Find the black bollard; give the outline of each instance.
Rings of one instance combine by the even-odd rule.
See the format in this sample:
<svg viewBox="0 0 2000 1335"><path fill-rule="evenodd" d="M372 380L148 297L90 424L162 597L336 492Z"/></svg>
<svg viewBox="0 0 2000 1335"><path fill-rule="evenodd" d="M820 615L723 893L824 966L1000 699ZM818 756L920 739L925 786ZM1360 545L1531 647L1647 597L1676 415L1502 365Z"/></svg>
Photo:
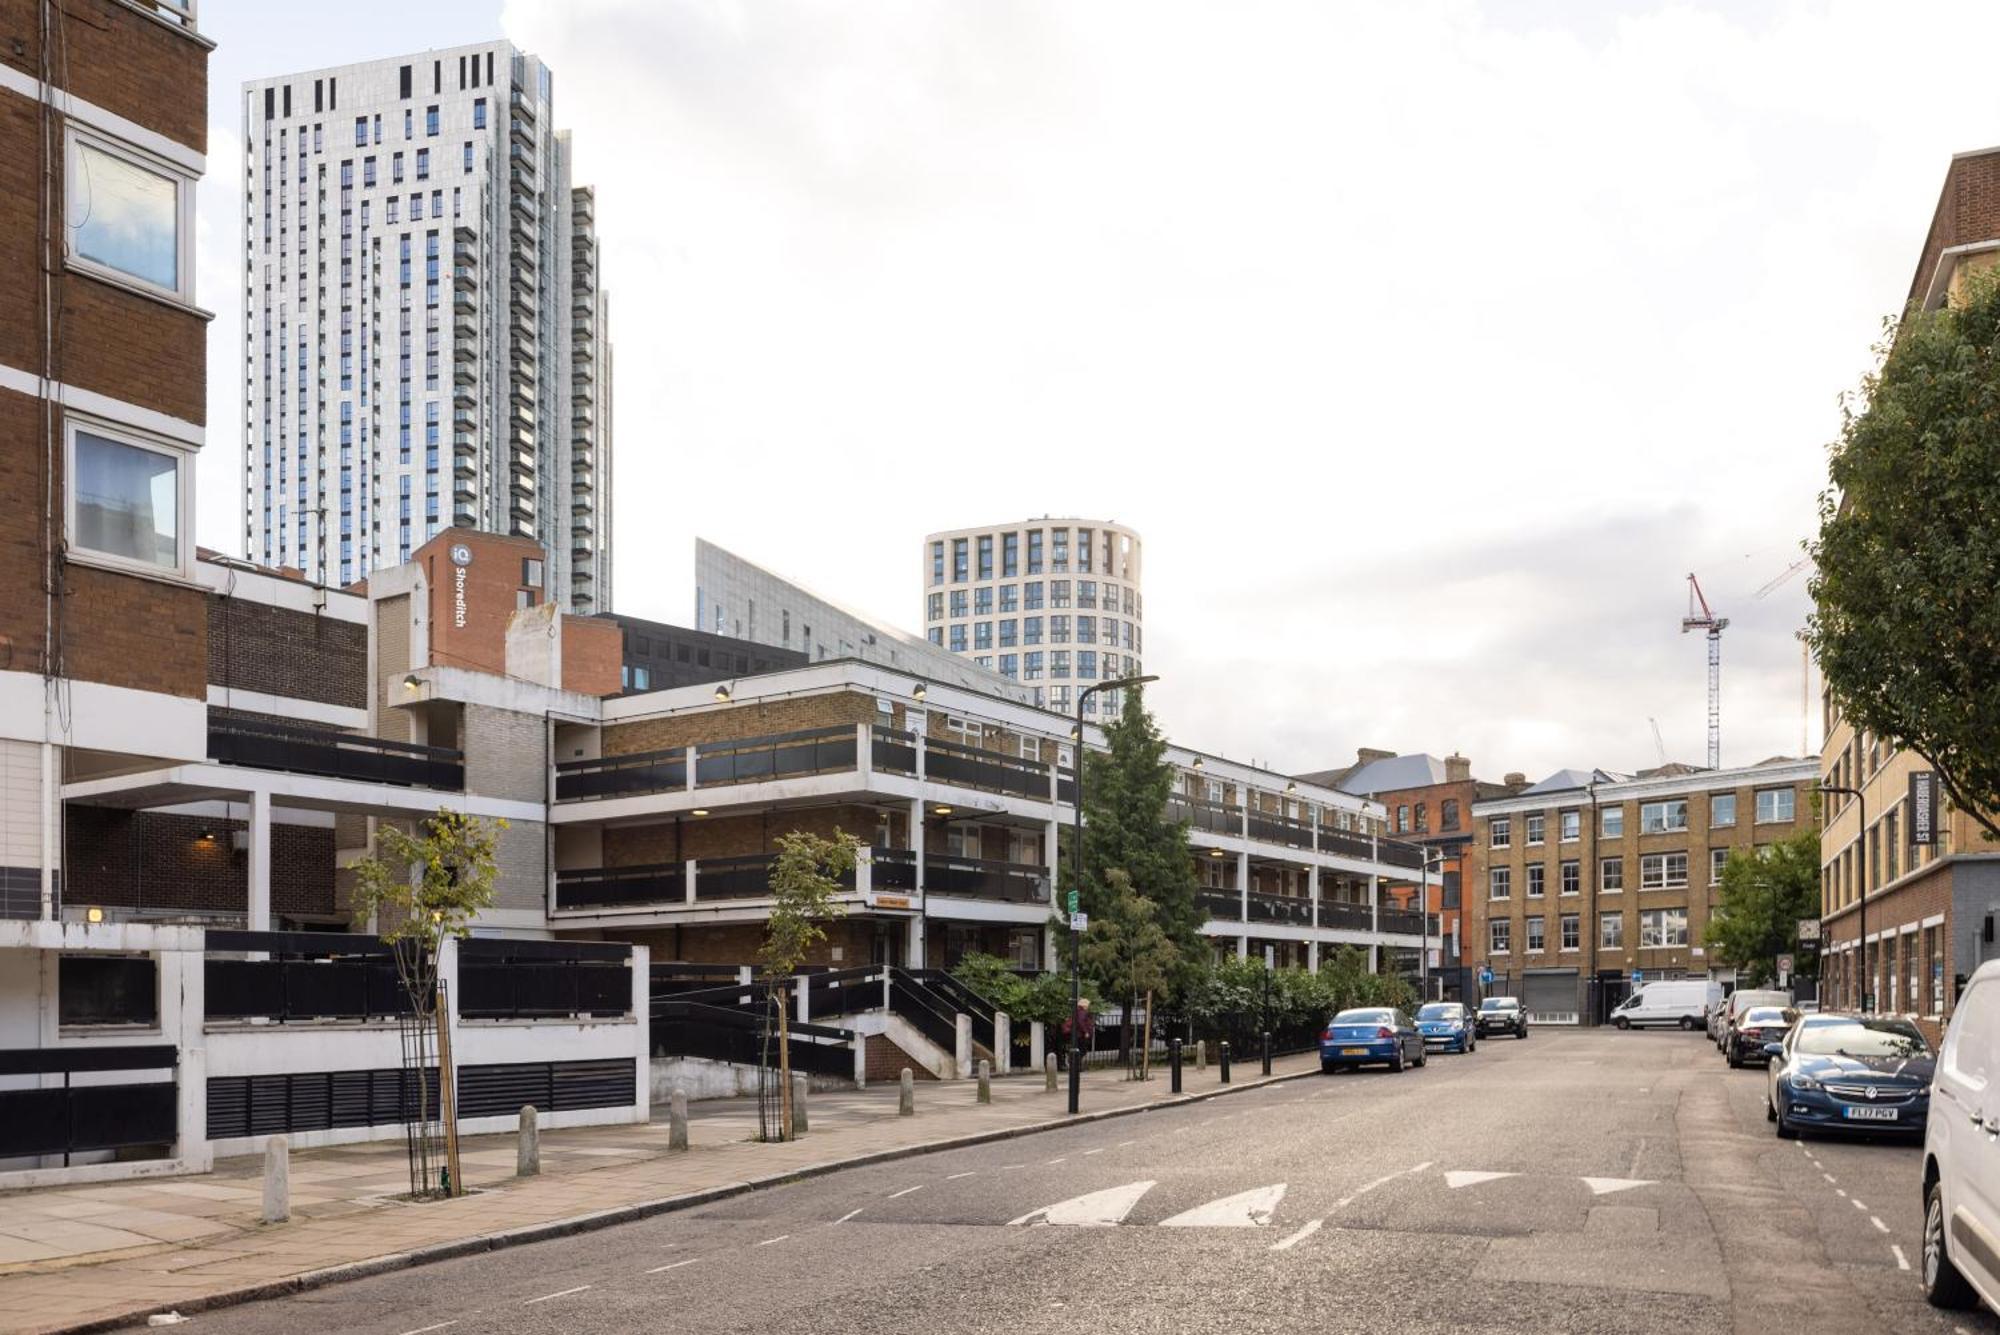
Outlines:
<svg viewBox="0 0 2000 1335"><path fill-rule="evenodd" d="M1219 1046L1219 1065L1220 1083L1226 1084L1230 1083L1230 1048L1228 1043L1225 1039Z"/></svg>
<svg viewBox="0 0 2000 1335"><path fill-rule="evenodd" d="M1261 1063L1262 1075L1269 1077L1272 1073L1271 1036L1267 1029L1262 1034L1262 1058Z"/></svg>
<svg viewBox="0 0 2000 1335"><path fill-rule="evenodd" d="M1178 1094L1182 1092L1182 1043L1179 1038L1169 1039L1169 1048L1171 1083L1171 1093Z"/></svg>

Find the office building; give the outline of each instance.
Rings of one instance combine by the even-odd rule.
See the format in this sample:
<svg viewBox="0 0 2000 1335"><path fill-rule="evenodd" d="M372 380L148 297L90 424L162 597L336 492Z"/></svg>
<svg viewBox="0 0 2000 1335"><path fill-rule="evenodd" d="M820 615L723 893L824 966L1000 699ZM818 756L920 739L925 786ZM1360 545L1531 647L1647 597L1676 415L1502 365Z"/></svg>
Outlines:
<svg viewBox="0 0 2000 1335"><path fill-rule="evenodd" d="M243 88L245 556L263 566L301 569L314 582L344 585L401 562L445 527L468 527L535 540L547 553L540 583L549 598L570 611L596 611L610 604L611 357L595 235L594 192L573 184L571 141L554 127L552 74L538 59L498 41L249 81Z"/></svg>

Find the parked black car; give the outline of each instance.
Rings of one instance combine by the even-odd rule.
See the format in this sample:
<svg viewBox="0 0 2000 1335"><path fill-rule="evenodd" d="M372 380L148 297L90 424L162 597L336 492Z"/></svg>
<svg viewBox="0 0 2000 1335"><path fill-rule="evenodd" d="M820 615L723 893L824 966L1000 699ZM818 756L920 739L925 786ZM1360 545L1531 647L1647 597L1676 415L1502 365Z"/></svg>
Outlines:
<svg viewBox="0 0 2000 1335"><path fill-rule="evenodd" d="M1494 1034L1510 1034L1524 1040L1528 1035L1528 1019L1519 999L1514 997L1491 997L1483 1000L1475 1019L1475 1037L1484 1038Z"/></svg>
<svg viewBox="0 0 2000 1335"><path fill-rule="evenodd" d="M1796 1010L1773 1006L1758 1006L1745 1011L1730 1025L1724 1053L1729 1067L1740 1068L1750 1062L1768 1063L1773 1059L1766 1054L1766 1045L1780 1043L1799 1018Z"/></svg>

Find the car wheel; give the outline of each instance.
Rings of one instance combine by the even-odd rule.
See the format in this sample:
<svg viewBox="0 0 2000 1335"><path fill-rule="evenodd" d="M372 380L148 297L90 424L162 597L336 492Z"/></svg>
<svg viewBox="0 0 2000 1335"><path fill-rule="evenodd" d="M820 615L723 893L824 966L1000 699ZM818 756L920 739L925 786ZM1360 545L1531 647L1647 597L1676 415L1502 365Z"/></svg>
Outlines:
<svg viewBox="0 0 2000 1335"><path fill-rule="evenodd" d="M1976 1305L1977 1295L1949 1258L1946 1242L1941 1182L1933 1181L1926 1192L1920 1280L1927 1301L1933 1306L1949 1309L1966 1309Z"/></svg>
<svg viewBox="0 0 2000 1335"><path fill-rule="evenodd" d="M1399 1044L1389 1064L1392 1073L1401 1073L1405 1068L1405 1058Z"/></svg>
<svg viewBox="0 0 2000 1335"><path fill-rule="evenodd" d="M1420 1051L1414 1062L1415 1066L1421 1068L1427 1065L1428 1055L1428 1050Z"/></svg>
<svg viewBox="0 0 2000 1335"><path fill-rule="evenodd" d="M1613 1023L1615 1028L1621 1031L1629 1030L1630 1020L1626 1017L1620 1016L1614 1018Z"/></svg>
<svg viewBox="0 0 2000 1335"><path fill-rule="evenodd" d="M1775 1122L1777 1117L1775 1106L1767 1095L1766 1110L1767 1122Z"/></svg>
<svg viewBox="0 0 2000 1335"><path fill-rule="evenodd" d="M1696 1028L1695 1023L1692 1018L1684 1016L1680 1022L1680 1028L1685 1032L1691 1032Z"/></svg>
<svg viewBox="0 0 2000 1335"><path fill-rule="evenodd" d="M1780 1108L1775 1112L1776 1134L1779 1139L1788 1140L1794 1140L1798 1138L1799 1133L1787 1120L1781 1107Z"/></svg>
<svg viewBox="0 0 2000 1335"><path fill-rule="evenodd" d="M1737 1052L1732 1048L1725 1056L1727 1066L1732 1069L1741 1069L1744 1064Z"/></svg>
<svg viewBox="0 0 2000 1335"><path fill-rule="evenodd" d="M1518 1039L1525 1040L1529 1035L1528 1027L1524 1024L1518 1031Z"/></svg>
<svg viewBox="0 0 2000 1335"><path fill-rule="evenodd" d="M1331 1075L1336 1073L1338 1069L1337 1065L1332 1063L1322 1062L1321 1069L1323 1075Z"/></svg>

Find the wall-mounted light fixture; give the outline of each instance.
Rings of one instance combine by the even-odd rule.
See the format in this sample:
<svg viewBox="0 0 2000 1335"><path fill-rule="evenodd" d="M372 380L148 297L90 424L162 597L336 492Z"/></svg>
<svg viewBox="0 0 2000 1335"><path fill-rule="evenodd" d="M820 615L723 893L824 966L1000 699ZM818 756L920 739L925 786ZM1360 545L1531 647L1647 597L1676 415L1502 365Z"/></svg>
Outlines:
<svg viewBox="0 0 2000 1335"><path fill-rule="evenodd" d="M1198 755L1194 757L1191 766L1192 771L1200 772L1204 767L1204 758Z"/></svg>
<svg viewBox="0 0 2000 1335"><path fill-rule="evenodd" d="M730 703L731 695L729 688L726 684L718 684L713 694L714 700L718 703Z"/></svg>
<svg viewBox="0 0 2000 1335"><path fill-rule="evenodd" d="M912 697L917 703L921 703L925 701L927 694L927 689L925 684L920 681L915 686L912 692Z"/></svg>
<svg viewBox="0 0 2000 1335"><path fill-rule="evenodd" d="M420 689L423 683L421 679L414 673L409 673L404 678L403 685L406 690L414 692Z"/></svg>
<svg viewBox="0 0 2000 1335"><path fill-rule="evenodd" d="M695 817L705 817L709 814L709 810L704 808L697 808L692 810L690 814Z"/></svg>
<svg viewBox="0 0 2000 1335"><path fill-rule="evenodd" d="M93 924L103 923L104 919L104 910L97 906L91 906L86 911L86 921Z"/></svg>
<svg viewBox="0 0 2000 1335"><path fill-rule="evenodd" d="M933 808L933 815L944 816L950 816L953 812L953 808L947 805L939 805Z"/></svg>

